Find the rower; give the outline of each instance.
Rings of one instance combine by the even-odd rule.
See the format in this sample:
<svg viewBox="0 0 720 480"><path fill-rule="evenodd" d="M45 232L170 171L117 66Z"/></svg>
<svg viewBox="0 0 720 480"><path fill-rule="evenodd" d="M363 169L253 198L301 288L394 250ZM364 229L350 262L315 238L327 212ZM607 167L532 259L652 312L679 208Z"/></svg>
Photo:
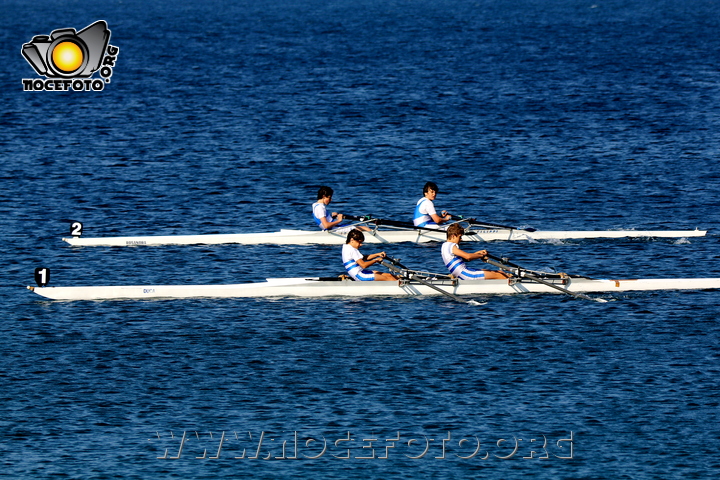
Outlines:
<svg viewBox="0 0 720 480"><path fill-rule="evenodd" d="M447 241L443 243L441 250L443 261L452 275L463 280L504 279L511 276L503 271L489 270L478 270L470 268L465 265L465 261L470 261L476 259L486 259L489 253L485 250L480 250L473 253L469 253L464 251L459 248L458 244L461 240L464 230L461 225L456 223L449 226L446 233L447 237Z"/></svg>
<svg viewBox="0 0 720 480"><path fill-rule="evenodd" d="M427 182L423 188L423 197L417 202L414 214L413 222L415 226L420 227L442 229L446 229L440 225L453 219L444 209L438 216L433 203L439 191L438 186L433 182Z"/></svg>
<svg viewBox="0 0 720 480"><path fill-rule="evenodd" d="M316 223L323 231L331 230L336 233L346 233L354 228L350 225L342 223L344 218L343 214L335 212L328 212L327 207L332 200L333 192L333 188L326 186L321 186L317 195L317 201L312 204L313 215ZM363 230L369 231L370 229L365 226L359 226Z"/></svg>
<svg viewBox="0 0 720 480"><path fill-rule="evenodd" d="M367 270L368 267L381 262L386 256L385 251L364 256L358 251L364 242L364 235L359 229L353 229L348 233L346 242L343 246L342 251L342 259L345 267L348 273L354 280L363 281L391 281L399 279L395 275L385 272Z"/></svg>

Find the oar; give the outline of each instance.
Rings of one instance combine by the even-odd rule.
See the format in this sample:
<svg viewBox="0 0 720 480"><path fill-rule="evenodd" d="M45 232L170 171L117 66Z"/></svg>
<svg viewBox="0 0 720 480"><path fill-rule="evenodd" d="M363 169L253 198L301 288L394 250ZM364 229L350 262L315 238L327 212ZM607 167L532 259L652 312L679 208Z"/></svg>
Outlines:
<svg viewBox="0 0 720 480"><path fill-rule="evenodd" d="M577 298L594 301L606 304L607 300L600 298L594 298L584 294L576 292L573 292L536 276L528 272L528 270L516 264L510 262L505 259L489 254L488 254L486 259L484 259L485 262L507 271L523 278L527 278L538 283L545 285Z"/></svg>
<svg viewBox="0 0 720 480"><path fill-rule="evenodd" d="M462 216L451 215L452 219L461 221L465 221L472 225L486 226L491 227L501 228L515 230L520 230L530 232L534 232L537 230L533 228L521 228L499 224L492 223L480 221L474 218L466 218Z"/></svg>
<svg viewBox="0 0 720 480"><path fill-rule="evenodd" d="M377 225L384 225L417 230L436 232L443 232L444 229L429 228L416 226L410 222L395 221L391 220L378 218L369 215L358 217L359 216L343 215L347 219L364 223L373 223ZM473 234L476 232L465 232L468 234Z"/></svg>
<svg viewBox="0 0 720 480"><path fill-rule="evenodd" d="M381 263L382 265L395 272L402 278L409 280L413 280L439 292L440 293L458 302L473 305L483 305L475 300L465 300L436 286L417 276L414 272L403 265L396 259L387 256Z"/></svg>

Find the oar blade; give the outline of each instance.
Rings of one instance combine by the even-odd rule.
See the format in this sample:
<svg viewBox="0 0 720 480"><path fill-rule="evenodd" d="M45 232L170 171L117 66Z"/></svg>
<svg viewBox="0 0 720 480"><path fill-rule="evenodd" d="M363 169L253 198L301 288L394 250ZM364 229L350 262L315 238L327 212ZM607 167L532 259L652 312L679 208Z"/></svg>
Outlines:
<svg viewBox="0 0 720 480"><path fill-rule="evenodd" d="M466 302L468 303L466 304L476 306L481 306L487 304L487 302L479 302L475 300L470 300Z"/></svg>

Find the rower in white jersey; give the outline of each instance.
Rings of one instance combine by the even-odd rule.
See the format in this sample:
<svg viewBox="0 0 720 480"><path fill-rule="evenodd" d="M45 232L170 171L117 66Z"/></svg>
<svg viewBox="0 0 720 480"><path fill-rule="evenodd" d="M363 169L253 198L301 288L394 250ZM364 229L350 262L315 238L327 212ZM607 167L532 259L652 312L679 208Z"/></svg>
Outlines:
<svg viewBox="0 0 720 480"><path fill-rule="evenodd" d="M465 265L465 261L487 258L488 253L485 249L471 253L465 252L459 248L458 244L464 232L464 228L460 225L456 223L451 225L447 229L447 241L443 243L441 250L443 261L451 274L457 278L464 280L503 279L511 276L505 272L493 270L478 270L470 268Z"/></svg>
<svg viewBox="0 0 720 480"><path fill-rule="evenodd" d="M385 272L367 270L367 268L382 261L386 256L385 252L381 252L364 256L359 251L360 246L364 243L364 235L359 229L353 229L348 233L346 242L343 246L342 251L342 259L345 267L348 273L354 280L363 281L386 281L397 280L397 277L392 274Z"/></svg>
<svg viewBox="0 0 720 480"><path fill-rule="evenodd" d="M442 229L447 228L440 225L443 223L450 221L452 218L447 211L442 210L441 215L437 214L433 203L439 191L438 186L433 182L427 182L423 188L423 197L417 203L415 208L413 221L414 225L418 227Z"/></svg>
<svg viewBox="0 0 720 480"><path fill-rule="evenodd" d="M317 201L312 204L313 216L316 223L323 230L331 230L336 233L346 233L354 227L342 223L344 218L343 214L335 212L328 212L327 207L331 201L334 192L331 187L321 186L317 195ZM357 228L368 231L370 229L364 225Z"/></svg>

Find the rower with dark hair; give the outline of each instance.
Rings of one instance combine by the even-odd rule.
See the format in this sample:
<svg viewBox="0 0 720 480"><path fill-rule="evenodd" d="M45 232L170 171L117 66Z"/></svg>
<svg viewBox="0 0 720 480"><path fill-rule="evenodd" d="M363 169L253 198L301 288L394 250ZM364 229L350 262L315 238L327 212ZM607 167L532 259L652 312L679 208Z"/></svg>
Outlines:
<svg viewBox="0 0 720 480"><path fill-rule="evenodd" d="M344 218L343 214L335 212L328 212L327 207L331 201L334 192L332 188L327 186L321 186L317 195L317 201L312 204L313 216L315 221L322 230L331 230L337 233L345 233L354 227L342 223ZM358 226L359 229L367 231L371 229L365 226Z"/></svg>
<svg viewBox="0 0 720 480"><path fill-rule="evenodd" d="M470 268L465 265L465 261L470 261L476 259L486 259L489 253L485 250L480 250L473 253L463 252L458 245L464 232L464 228L460 225L456 223L451 225L447 229L447 241L442 244L441 251L443 261L452 275L463 280L502 279L510 277L506 272L491 270L478 270Z"/></svg>
<svg viewBox="0 0 720 480"><path fill-rule="evenodd" d="M447 211L442 210L441 215L437 214L433 203L439 191L438 186L433 182L427 182L423 188L423 197L417 203L414 213L413 224L418 227L444 229L440 224L450 221L452 218Z"/></svg>
<svg viewBox="0 0 720 480"><path fill-rule="evenodd" d="M332 188L327 186L320 186L317 196L317 201L312 206L314 220L322 230L338 229L342 226L343 216L341 213L333 212L332 213L328 212L327 207L331 201L334 192Z"/></svg>
<svg viewBox="0 0 720 480"><path fill-rule="evenodd" d="M348 233L346 242L343 246L342 251L342 259L345 267L349 275L354 279L360 281L388 281L397 280L397 277L392 274L385 272L367 270L367 268L382 261L386 256L385 252L381 252L363 256L359 251L360 246L364 243L364 235L359 229L353 229Z"/></svg>

